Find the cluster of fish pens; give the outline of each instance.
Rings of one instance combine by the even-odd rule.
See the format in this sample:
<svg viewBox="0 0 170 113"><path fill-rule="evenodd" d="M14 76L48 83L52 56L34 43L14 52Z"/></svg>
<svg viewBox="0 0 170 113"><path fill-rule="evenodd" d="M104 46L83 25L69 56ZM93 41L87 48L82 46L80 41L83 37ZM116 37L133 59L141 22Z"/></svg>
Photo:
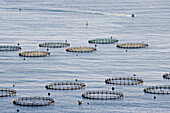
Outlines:
<svg viewBox="0 0 170 113"><path fill-rule="evenodd" d="M22 106L46 106L54 104L55 101L51 98L45 97L23 97L14 100L13 103L14 104ZM70 44L66 42L50 42L46 43L42 43L38 45L41 47L46 47L47 51L27 51L19 53L19 56L28 57L42 57L51 55L48 51L48 48L59 48L66 47L70 46ZM123 98L123 93L120 93L112 91L88 91L84 93L83 92L82 97L89 99L104 100L119 99ZM75 82L60 82L58 83L51 83L46 85L45 87L46 89L55 90L76 90L85 88L87 86L83 83ZM129 78L121 77L118 78L109 78L105 80L106 85L107 84L122 85L140 85L144 82L142 79L134 77ZM146 93L155 94L170 94L170 86L151 86L142 90ZM81 52L79 53L88 52L92 52L98 50L94 47L71 47L66 49L67 52ZM148 44L138 43L127 43L123 44L119 44L115 47L122 48L130 49L137 48L141 48L148 47ZM110 38L98 39L89 40L88 43L99 44L108 44L118 42L118 40ZM0 89L0 97L4 97L16 95L16 91L12 89ZM12 46L4 45L0 46L0 51L16 51L21 50L21 48L18 43L18 46ZM163 75L163 78L170 79L170 74L168 73L167 73ZM81 103L80 101L79 104Z"/></svg>

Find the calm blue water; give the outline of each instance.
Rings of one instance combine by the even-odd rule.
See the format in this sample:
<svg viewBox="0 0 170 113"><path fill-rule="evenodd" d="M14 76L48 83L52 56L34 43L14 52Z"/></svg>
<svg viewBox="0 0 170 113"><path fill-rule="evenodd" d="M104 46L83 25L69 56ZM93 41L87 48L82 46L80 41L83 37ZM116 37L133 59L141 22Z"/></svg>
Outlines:
<svg viewBox="0 0 170 113"><path fill-rule="evenodd" d="M0 113L15 113L18 108L21 113L52 113L67 112L74 113L78 112L83 113L89 112L92 113L113 112L117 113L148 112L166 113L170 112L170 95L156 95L146 94L142 91L145 87L159 85L170 85L170 81L162 78L163 74L170 71L170 6L170 0L94 0L37 0L0 0L0 44L13 45L19 43L22 48L22 51L37 50L46 51L46 48L40 48L37 44L45 42L64 42L66 39L71 45L71 47L80 46L89 46L94 47L94 44L89 44L88 40L96 38L108 38L112 37L120 41L117 43L137 42L141 43L142 42L149 44L149 48L137 49L131 49L125 52L125 49L116 48L116 44L100 45L97 46L97 51L90 53L79 53L78 56L74 53L66 52L64 48L50 49L51 56L38 58L27 58L25 60L17 54L21 51L13 52L0 52L0 88L11 88L17 90L17 95L15 96L4 98L0 98ZM107 90L111 91L112 85L106 85L104 81L110 77L133 77L133 73L144 80L144 84L136 86L114 86L116 92L121 92L124 94L124 98L119 100L106 100L108 101L82 99L81 94L84 92L94 90ZM13 100L19 97L39 96L48 97L47 92L51 92L51 96L55 101L54 105L43 107L25 107L13 105ZM45 89L45 85L49 83L64 81L74 82L76 78L87 85L85 89L73 91L53 91ZM78 106L77 102L78 100L82 100L83 104ZM131 13L135 13L135 17L131 18ZM88 20L89 26L85 25ZM157 99L152 99L155 95ZM19 12L19 8L23 9ZM17 85L13 88L13 84Z"/></svg>

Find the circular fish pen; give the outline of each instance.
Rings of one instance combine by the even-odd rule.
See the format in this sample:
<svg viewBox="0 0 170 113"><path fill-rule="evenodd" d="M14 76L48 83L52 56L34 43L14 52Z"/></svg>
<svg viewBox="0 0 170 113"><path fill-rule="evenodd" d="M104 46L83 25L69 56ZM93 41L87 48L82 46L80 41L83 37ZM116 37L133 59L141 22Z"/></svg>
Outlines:
<svg viewBox="0 0 170 113"><path fill-rule="evenodd" d="M85 88L86 85L84 83L70 82L60 82L58 83L52 83L45 86L47 89L58 90L74 90L81 89Z"/></svg>
<svg viewBox="0 0 170 113"><path fill-rule="evenodd" d="M35 51L25 51L27 52L23 52L19 53L19 56L28 57L40 57L49 56L51 54L49 52Z"/></svg>
<svg viewBox="0 0 170 113"><path fill-rule="evenodd" d="M167 73L162 76L162 77L166 79L170 79L170 73Z"/></svg>
<svg viewBox="0 0 170 113"><path fill-rule="evenodd" d="M149 87L148 87L143 90L145 93L156 94L170 94L170 86L151 86Z"/></svg>
<svg viewBox="0 0 170 113"><path fill-rule="evenodd" d="M60 48L70 46L70 44L69 43L57 42L50 42L46 43L40 43L39 46L42 47L55 48Z"/></svg>
<svg viewBox="0 0 170 113"><path fill-rule="evenodd" d="M13 101L13 105L14 104L22 106L48 106L54 104L55 101L51 98L45 97L22 97L20 98L19 98Z"/></svg>
<svg viewBox="0 0 170 113"><path fill-rule="evenodd" d="M101 39L95 39L87 41L90 43L97 44L108 44L118 42L118 40L110 38L105 38Z"/></svg>
<svg viewBox="0 0 170 113"><path fill-rule="evenodd" d="M124 44L118 44L117 47L120 48L133 48L131 49L136 48L141 48L148 47L148 44L134 43L126 43Z"/></svg>
<svg viewBox="0 0 170 113"><path fill-rule="evenodd" d="M123 98L123 93L120 93L108 91L89 91L84 93L83 92L82 97L89 99L102 100L106 100L119 99Z"/></svg>
<svg viewBox="0 0 170 113"><path fill-rule="evenodd" d="M11 46L5 45L1 45L0 47L0 51L16 51L21 50L21 47L19 46Z"/></svg>
<svg viewBox="0 0 170 113"><path fill-rule="evenodd" d="M118 78L110 78L105 80L105 83L108 84L121 85L139 85L143 83L144 81L143 80L138 78L132 77L124 78L126 77L122 77Z"/></svg>
<svg viewBox="0 0 170 113"><path fill-rule="evenodd" d="M16 95L16 91L12 89L2 88L0 90L0 97L6 97Z"/></svg>
<svg viewBox="0 0 170 113"><path fill-rule="evenodd" d="M96 48L92 47L70 47L72 48L67 48L66 51L69 52L83 52L81 53L86 52L92 52L98 50Z"/></svg>

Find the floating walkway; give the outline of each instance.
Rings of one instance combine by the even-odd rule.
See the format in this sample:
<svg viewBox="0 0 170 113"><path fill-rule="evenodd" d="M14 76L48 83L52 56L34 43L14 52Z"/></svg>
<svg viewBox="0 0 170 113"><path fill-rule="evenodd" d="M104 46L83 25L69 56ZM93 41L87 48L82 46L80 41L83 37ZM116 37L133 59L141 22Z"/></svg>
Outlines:
<svg viewBox="0 0 170 113"><path fill-rule="evenodd" d="M45 86L47 89L58 90L74 90L81 89L85 88L86 85L84 83L70 82L58 82L60 83L55 83L49 84Z"/></svg>
<svg viewBox="0 0 170 113"><path fill-rule="evenodd" d="M25 51L27 52L23 52L19 53L19 56L28 57L40 57L49 56L51 54L49 52L35 51Z"/></svg>
<svg viewBox="0 0 170 113"><path fill-rule="evenodd" d="M149 87L148 87L143 90L145 93L156 94L170 94L170 86L151 86Z"/></svg>
<svg viewBox="0 0 170 113"><path fill-rule="evenodd" d="M48 106L54 104L55 101L51 98L45 97L21 97L23 98L19 98L13 101L13 105L14 104L22 106L31 106L33 107L36 106L34 107L39 106Z"/></svg>
<svg viewBox="0 0 170 113"><path fill-rule="evenodd" d="M1 45L0 47L0 51L16 51L21 50L21 47L19 46L11 46L5 45Z"/></svg>
<svg viewBox="0 0 170 113"><path fill-rule="evenodd" d="M87 52L92 52L98 50L96 48L92 47L70 47L72 48L67 48L66 51L69 52L78 52L82 53Z"/></svg>
<svg viewBox="0 0 170 113"><path fill-rule="evenodd" d="M71 45L69 43L57 42L49 42L47 43L40 43L39 46L42 47L55 48L61 48L66 47Z"/></svg>
<svg viewBox="0 0 170 113"><path fill-rule="evenodd" d="M110 78L105 80L105 83L108 84L121 85L139 85L143 83L144 81L141 79L134 77L129 77L131 78L127 77L129 78L122 77L118 77L120 78Z"/></svg>
<svg viewBox="0 0 170 113"><path fill-rule="evenodd" d="M95 39L87 41L90 43L99 44L108 44L118 42L118 40L110 38L106 38L102 39Z"/></svg>
<svg viewBox="0 0 170 113"><path fill-rule="evenodd" d="M0 97L6 97L16 95L16 91L12 89L2 88L0 90Z"/></svg>
<svg viewBox="0 0 170 113"><path fill-rule="evenodd" d="M114 92L110 91L89 91L84 93L83 92L82 97L89 99L102 100L106 100L119 99L123 98L123 94L121 93Z"/></svg>
<svg viewBox="0 0 170 113"><path fill-rule="evenodd" d="M141 48L148 47L148 44L134 43L126 43L124 44L118 44L117 47L120 48L127 48L132 49L135 48L133 49L137 48Z"/></svg>

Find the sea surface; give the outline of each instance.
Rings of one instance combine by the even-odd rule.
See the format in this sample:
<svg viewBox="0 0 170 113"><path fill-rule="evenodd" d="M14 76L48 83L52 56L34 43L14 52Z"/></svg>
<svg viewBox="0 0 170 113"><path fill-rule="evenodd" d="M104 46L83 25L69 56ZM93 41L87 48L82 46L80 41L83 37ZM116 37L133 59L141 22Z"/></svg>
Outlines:
<svg viewBox="0 0 170 113"><path fill-rule="evenodd" d="M22 48L22 51L4 52L0 52L0 88L5 88L14 89L18 92L16 96L6 97L0 97L0 113L16 113L18 108L20 113L153 113L170 113L170 95L161 95L147 94L143 92L143 89L149 86L159 86L170 85L170 80L161 78L164 73L170 72L170 0L0 0L0 45L16 45L19 43ZM64 42L67 40L71 47L86 46L95 47L95 44L89 44L88 40L99 38L111 38L119 40L119 42L114 44L97 44L97 51L89 53L76 53L66 52L66 48L50 48L49 51L51 55L47 57L38 57L34 58L26 57L24 61L18 54L24 51L47 51L47 48L39 47L39 43L50 42ZM22 97L33 97L31 96L49 97L53 98L56 104L43 107L24 107L15 105L11 102L17 98ZM112 91L113 86L115 92L120 92L124 94L124 98L115 100L91 100L82 98L82 93L89 91L94 91L103 90ZM55 82L74 82L77 80L86 84L86 88L79 90L66 90L62 91L52 90L47 90L44 85ZM115 77L133 77L134 73L138 78L144 79L143 85L113 85L109 85L105 84L105 79ZM121 49L116 47L117 44L130 43L130 42L145 43L149 45L147 48L135 49ZM77 105L79 100L83 102L81 105ZM131 17L131 14L135 14L135 17ZM156 99L152 98L156 95ZM51 95L47 96L49 92Z"/></svg>

